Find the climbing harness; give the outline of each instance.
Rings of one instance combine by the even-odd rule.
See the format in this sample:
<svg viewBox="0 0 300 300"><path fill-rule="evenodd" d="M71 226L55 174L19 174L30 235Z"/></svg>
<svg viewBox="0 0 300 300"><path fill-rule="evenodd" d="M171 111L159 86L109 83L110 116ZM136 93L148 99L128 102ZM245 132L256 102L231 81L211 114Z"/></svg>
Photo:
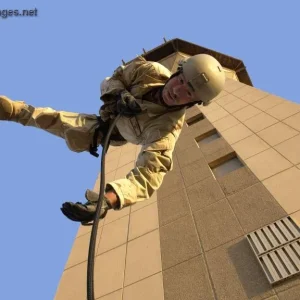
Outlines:
<svg viewBox="0 0 300 300"><path fill-rule="evenodd" d="M111 124L106 135L103 147L101 158L101 170L100 187L100 191L96 211L93 222L89 246L88 256L87 275L87 300L95 300L94 295L94 269L95 253L95 249L97 234L98 227L102 204L104 198L105 178L105 156L109 146L109 143L112 132L117 122L121 115L119 113L116 117ZM90 153L96 157L98 157L97 148L95 145L97 140L97 136L99 129L97 131L94 136L93 144L90 149ZM82 225L87 225L86 223Z"/></svg>

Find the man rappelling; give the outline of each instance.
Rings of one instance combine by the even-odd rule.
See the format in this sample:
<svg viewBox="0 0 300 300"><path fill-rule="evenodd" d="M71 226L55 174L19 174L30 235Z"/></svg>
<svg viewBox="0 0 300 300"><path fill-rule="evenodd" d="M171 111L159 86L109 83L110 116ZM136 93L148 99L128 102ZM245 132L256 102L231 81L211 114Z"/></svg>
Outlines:
<svg viewBox="0 0 300 300"><path fill-rule="evenodd" d="M116 69L111 77L106 78L101 85L101 99L104 103L99 110L99 115L58 111L48 107L44 108L34 107L22 101L14 101L5 96L0 96L0 120L17 122L25 126L31 126L42 129L64 139L70 151L79 152L88 151L93 154L98 145L102 145L112 120L119 114L121 114L111 135L110 144L114 146L121 146L130 143L142 146L134 167L125 177L106 183L100 218L104 218L109 209L120 210L127 206L150 198L153 193L161 186L164 177L173 167L173 152L184 122L186 108L199 104L207 105L223 90L225 83L225 76L223 68L215 58L206 54L199 54L182 61L179 65L177 71L173 74L164 66L156 62L146 61L143 57L139 57L130 63ZM82 203L66 202L62 204L61 211L70 220L78 222L89 222L94 219L99 195L88 189L84 195L88 202Z"/></svg>

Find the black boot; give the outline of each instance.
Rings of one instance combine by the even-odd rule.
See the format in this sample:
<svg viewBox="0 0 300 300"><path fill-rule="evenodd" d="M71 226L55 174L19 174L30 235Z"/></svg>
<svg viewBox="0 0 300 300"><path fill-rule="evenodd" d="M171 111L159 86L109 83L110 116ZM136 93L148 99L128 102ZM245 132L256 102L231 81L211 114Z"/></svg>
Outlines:
<svg viewBox="0 0 300 300"><path fill-rule="evenodd" d="M98 198L99 197L97 193L93 192L94 191L87 190L85 196L88 201L87 202L83 204L80 202L73 203L73 202L64 202L61 208L62 213L69 219L76 222L87 223L93 221L95 216L97 206ZM102 206L101 208L100 219L103 219L106 215L108 210L112 208L110 204L105 197L103 197Z"/></svg>

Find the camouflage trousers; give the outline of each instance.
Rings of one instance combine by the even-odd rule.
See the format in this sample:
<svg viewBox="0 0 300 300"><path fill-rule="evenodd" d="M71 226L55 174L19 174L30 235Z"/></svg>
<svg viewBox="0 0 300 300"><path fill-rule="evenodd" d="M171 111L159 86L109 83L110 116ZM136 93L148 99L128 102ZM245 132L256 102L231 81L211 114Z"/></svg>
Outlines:
<svg viewBox="0 0 300 300"><path fill-rule="evenodd" d="M76 113L63 111L57 111L49 107L34 107L30 105L24 104L24 107L20 113L16 121L25 126L30 126L39 128L64 139L68 147L71 151L78 152L89 151L91 145L93 141L94 134L97 127L100 126L100 128L97 140L97 145L100 145L103 141L110 122L104 124L102 121L100 124L97 115L93 114ZM115 127L111 136L111 145L116 146L120 146L127 143Z"/></svg>

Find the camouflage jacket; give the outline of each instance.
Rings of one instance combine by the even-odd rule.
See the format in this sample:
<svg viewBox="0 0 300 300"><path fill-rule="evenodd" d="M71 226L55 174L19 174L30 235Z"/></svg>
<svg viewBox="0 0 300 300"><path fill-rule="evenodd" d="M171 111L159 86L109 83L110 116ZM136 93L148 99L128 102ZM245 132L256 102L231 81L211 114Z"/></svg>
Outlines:
<svg viewBox="0 0 300 300"><path fill-rule="evenodd" d="M116 101L114 96L122 90L127 89L136 99L143 112L132 118L121 117L116 125L120 133L128 142L142 146L134 168L123 178L108 183L115 191L120 199L121 205L120 209L131 204L148 199L160 186L166 173L173 169L173 160L172 158L175 144L180 134L183 125L185 114L185 108L170 108L148 101L142 99L144 95L154 88L163 86L171 75L170 71L160 64L156 62L150 62L140 57L135 60L126 66L119 67L107 81L106 89L101 90L101 98L104 103L100 110L100 115L104 121L114 116Z"/></svg>

